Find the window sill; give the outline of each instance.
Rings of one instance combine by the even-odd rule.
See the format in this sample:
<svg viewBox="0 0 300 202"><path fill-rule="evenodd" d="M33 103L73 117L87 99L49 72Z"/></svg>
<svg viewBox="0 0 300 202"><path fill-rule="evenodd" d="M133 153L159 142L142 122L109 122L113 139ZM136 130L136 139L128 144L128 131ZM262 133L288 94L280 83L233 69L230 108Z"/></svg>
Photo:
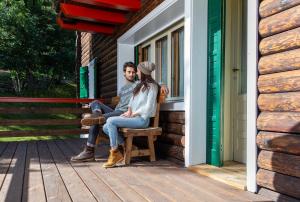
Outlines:
<svg viewBox="0 0 300 202"><path fill-rule="evenodd" d="M166 100L166 102L162 104L161 103L160 111L185 111L184 100L182 99L177 99L175 100Z"/></svg>

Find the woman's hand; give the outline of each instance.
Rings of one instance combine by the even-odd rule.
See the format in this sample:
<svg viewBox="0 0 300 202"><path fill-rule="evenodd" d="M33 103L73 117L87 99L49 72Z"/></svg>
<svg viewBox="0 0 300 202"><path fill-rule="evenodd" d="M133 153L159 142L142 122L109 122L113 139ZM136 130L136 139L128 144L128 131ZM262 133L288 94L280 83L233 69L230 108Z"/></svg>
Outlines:
<svg viewBox="0 0 300 202"><path fill-rule="evenodd" d="M131 117L135 117L140 115L137 113L132 113Z"/></svg>
<svg viewBox="0 0 300 202"><path fill-rule="evenodd" d="M132 116L132 112L130 108L129 108L127 112L124 113L120 116L125 117L131 117Z"/></svg>

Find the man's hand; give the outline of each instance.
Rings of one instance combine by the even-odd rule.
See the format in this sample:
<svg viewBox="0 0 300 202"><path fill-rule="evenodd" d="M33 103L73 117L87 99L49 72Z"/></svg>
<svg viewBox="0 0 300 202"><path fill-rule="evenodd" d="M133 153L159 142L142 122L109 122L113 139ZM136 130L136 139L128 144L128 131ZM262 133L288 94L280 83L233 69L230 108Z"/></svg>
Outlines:
<svg viewBox="0 0 300 202"><path fill-rule="evenodd" d="M160 93L166 95L170 94L169 93L169 90L167 86L164 84L161 85Z"/></svg>

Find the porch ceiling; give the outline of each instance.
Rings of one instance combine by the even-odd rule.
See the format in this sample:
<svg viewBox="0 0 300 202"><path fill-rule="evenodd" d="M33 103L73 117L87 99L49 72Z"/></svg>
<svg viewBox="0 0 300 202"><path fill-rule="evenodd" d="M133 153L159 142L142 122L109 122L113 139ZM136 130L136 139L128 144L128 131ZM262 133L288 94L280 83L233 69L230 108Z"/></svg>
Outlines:
<svg viewBox="0 0 300 202"><path fill-rule="evenodd" d="M133 12L138 10L141 6L141 0L82 0L71 0L67 1L61 0L59 2L57 21L61 28L71 30L75 30L87 32L109 34L113 34L114 31L117 25L125 24L127 20L126 16L129 12Z"/></svg>

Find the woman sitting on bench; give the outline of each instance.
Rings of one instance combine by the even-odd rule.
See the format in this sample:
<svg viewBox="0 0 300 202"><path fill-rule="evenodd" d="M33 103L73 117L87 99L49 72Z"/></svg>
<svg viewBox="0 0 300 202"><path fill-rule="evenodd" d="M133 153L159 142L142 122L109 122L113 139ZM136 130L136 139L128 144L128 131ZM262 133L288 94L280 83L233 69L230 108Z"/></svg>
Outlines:
<svg viewBox="0 0 300 202"><path fill-rule="evenodd" d="M120 151L118 146L124 146L124 139L123 135L118 132L118 128L147 128L150 122L150 118L155 116L157 102L157 98L158 90L159 86L151 76L151 72L155 69L155 65L150 62L143 62L138 65L137 70L137 74L140 80L140 81L137 85L133 91L133 95L129 103L128 107L128 111L117 117L111 117L107 119L106 123L103 127L103 131L109 136L111 149L109 157L107 162L102 167L108 168L116 166L116 164L122 161L124 157Z"/></svg>

